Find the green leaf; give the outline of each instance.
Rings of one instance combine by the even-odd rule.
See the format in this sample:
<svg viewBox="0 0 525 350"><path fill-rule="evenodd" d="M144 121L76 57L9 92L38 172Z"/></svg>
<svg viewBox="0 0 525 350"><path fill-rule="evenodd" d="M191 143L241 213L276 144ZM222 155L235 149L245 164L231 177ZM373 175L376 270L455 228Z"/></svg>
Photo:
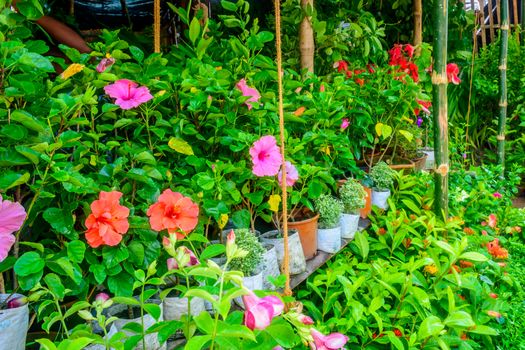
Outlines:
<svg viewBox="0 0 525 350"><path fill-rule="evenodd" d="M66 318L80 311L80 310L87 309L92 305L86 301L78 301L65 312L64 317L65 318Z"/></svg>
<svg viewBox="0 0 525 350"><path fill-rule="evenodd" d="M11 120L19 123L29 129L40 133L44 131L44 125L37 119L27 112L22 110L14 110L11 114Z"/></svg>
<svg viewBox="0 0 525 350"><path fill-rule="evenodd" d="M194 153L191 146L185 141L179 138L173 137L169 139L168 145L169 147L179 153L187 155L194 155Z"/></svg>
<svg viewBox="0 0 525 350"><path fill-rule="evenodd" d="M408 131L404 130L398 130L399 133L405 137L405 138L408 142L412 142L413 136L413 134Z"/></svg>
<svg viewBox="0 0 525 350"><path fill-rule="evenodd" d="M60 300L64 299L65 293L65 288L63 285L59 276L53 273L49 273L44 277L44 281L45 281L48 287L54 296L56 298Z"/></svg>
<svg viewBox="0 0 525 350"><path fill-rule="evenodd" d="M144 304L144 310L149 314L157 321L160 319L161 313L161 309L159 305L151 303L147 303L149 304Z"/></svg>
<svg viewBox="0 0 525 350"><path fill-rule="evenodd" d="M53 343L51 340L43 338L44 339L38 339L35 341L41 345L40 349L43 350L57 350L57 348Z"/></svg>
<svg viewBox="0 0 525 350"><path fill-rule="evenodd" d="M39 254L35 252L27 252L22 255L17 261L14 266L14 270L17 275L24 276L28 276L39 272L43 270L45 263Z"/></svg>
<svg viewBox="0 0 525 350"><path fill-rule="evenodd" d="M389 137L392 133L392 127L390 126L379 122L375 125L375 129L377 136L382 137L385 139Z"/></svg>
<svg viewBox="0 0 525 350"><path fill-rule="evenodd" d="M200 28L201 30L200 24L197 18L195 17L193 17L190 24L189 29L189 38L193 45L195 45L196 41L198 39L200 32Z"/></svg>
<svg viewBox="0 0 525 350"><path fill-rule="evenodd" d="M30 173L26 172L22 174L10 171L8 171L0 177L0 189L4 190L4 191L17 186L27 183L30 178Z"/></svg>
<svg viewBox="0 0 525 350"><path fill-rule="evenodd" d="M206 312L202 312L202 313L195 317L194 316L194 320L198 328L205 334L209 334L213 333L214 320L212 319L210 314Z"/></svg>
<svg viewBox="0 0 525 350"><path fill-rule="evenodd" d="M133 291L133 284L134 280L132 276L127 273L123 272L115 276L108 277L108 287L114 295L127 296L131 296Z"/></svg>
<svg viewBox="0 0 525 350"><path fill-rule="evenodd" d="M479 262L483 262L488 261L488 258L484 255L480 253L474 252L466 252L462 254L461 254L459 258L459 259L468 260Z"/></svg>
<svg viewBox="0 0 525 350"><path fill-rule="evenodd" d="M81 263L82 262L84 258L84 254L86 250L86 246L85 243L79 240L73 240L67 244L67 252L69 259L77 263Z"/></svg>
<svg viewBox="0 0 525 350"><path fill-rule="evenodd" d="M25 65L30 67L39 69L45 72L54 72L55 70L49 59L39 54L32 52L26 52L19 57L18 63Z"/></svg>
<svg viewBox="0 0 525 350"><path fill-rule="evenodd" d="M89 270L89 271L93 273L94 276L96 281L98 284L102 284L105 280L107 275L106 272L105 267L101 265L95 264L94 265L90 265Z"/></svg>
<svg viewBox="0 0 525 350"><path fill-rule="evenodd" d="M203 260L207 260L211 258L225 253L225 246L222 244L213 244L208 246L204 249L200 255L200 259Z"/></svg>
<svg viewBox="0 0 525 350"><path fill-rule="evenodd" d="M280 345L285 348L294 348L296 344L296 339L295 333L293 329L289 324L282 321L275 321L263 331L268 334Z"/></svg>
<svg viewBox="0 0 525 350"><path fill-rule="evenodd" d="M428 338L428 337L438 335L445 327L437 316L432 315L426 318L421 324L419 328L418 335L418 339L421 340Z"/></svg>
<svg viewBox="0 0 525 350"><path fill-rule="evenodd" d="M191 337L184 348L186 350L199 350L203 349L207 342L208 343L211 339L211 335L203 335L201 336L195 336Z"/></svg>
<svg viewBox="0 0 525 350"><path fill-rule="evenodd" d="M193 289L189 289L185 294L184 297L199 297L212 303L216 302L213 296L208 292L202 289L196 288L191 288Z"/></svg>
<svg viewBox="0 0 525 350"><path fill-rule="evenodd" d="M233 12L237 11L237 4L234 3L229 1L223 0L220 2L222 7L227 10Z"/></svg>
<svg viewBox="0 0 525 350"><path fill-rule="evenodd" d="M368 256L369 250L369 245L367 237L367 234L363 231L359 231L361 232L357 232L355 236L354 243L357 247L358 248L360 253L363 258L363 260L366 260Z"/></svg>
<svg viewBox="0 0 525 350"><path fill-rule="evenodd" d="M71 213L67 213L64 209L54 208L48 208L43 212L43 217L57 232L62 234L68 236L72 233L74 222L73 224L73 219Z"/></svg>
<svg viewBox="0 0 525 350"><path fill-rule="evenodd" d="M496 336L499 334L498 331L492 328L485 325L475 325L477 326L471 328L467 330L467 332L472 333L485 335Z"/></svg>
<svg viewBox="0 0 525 350"><path fill-rule="evenodd" d="M444 324L450 327L461 327L466 328L474 326L475 324L470 314L464 311L454 311L445 319Z"/></svg>
<svg viewBox="0 0 525 350"><path fill-rule="evenodd" d="M126 297L116 296L112 298L113 302L117 304L121 304L133 306L139 306L140 304L140 302L136 299L132 297Z"/></svg>

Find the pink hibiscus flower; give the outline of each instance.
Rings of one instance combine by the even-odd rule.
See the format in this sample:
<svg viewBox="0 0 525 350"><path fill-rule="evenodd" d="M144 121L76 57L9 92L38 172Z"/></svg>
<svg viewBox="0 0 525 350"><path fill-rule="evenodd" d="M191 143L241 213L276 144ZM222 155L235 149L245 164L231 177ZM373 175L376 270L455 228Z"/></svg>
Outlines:
<svg viewBox="0 0 525 350"><path fill-rule="evenodd" d="M448 82L457 85L462 82L461 80L458 76L459 72L460 74L459 67L454 63L451 63L447 64L446 70Z"/></svg>
<svg viewBox="0 0 525 350"><path fill-rule="evenodd" d="M274 136L266 135L261 138L253 144L249 151L252 159L253 166L252 171L255 175L260 177L265 176L273 176L277 175L282 164L282 160L279 148L278 148L276 140Z"/></svg>
<svg viewBox="0 0 525 350"><path fill-rule="evenodd" d="M268 296L261 298L257 297L253 292L249 291L249 294L243 296L242 298L246 309L244 315L244 324L252 330L257 329L262 330L269 326L273 318L281 314L284 309L284 304L277 296Z"/></svg>
<svg viewBox="0 0 525 350"><path fill-rule="evenodd" d="M19 230L22 226L26 217L26 213L24 207L20 204L16 202L12 202L7 200L3 200L0 194L0 262L4 260L7 256L9 251L15 242L16 239L13 233Z"/></svg>
<svg viewBox="0 0 525 350"><path fill-rule="evenodd" d="M247 106L250 111L253 107L253 103L257 103L259 100L261 96L257 89L249 87L247 84L245 79L241 79L236 85L237 88L241 91L242 95L246 97L251 97L244 102Z"/></svg>
<svg viewBox="0 0 525 350"><path fill-rule="evenodd" d="M287 161L285 162L286 170L286 185L289 186L293 186L295 183L299 178L298 170L296 168L291 162ZM281 169L278 174L278 179L280 184L282 181L282 169Z"/></svg>
<svg viewBox="0 0 525 350"><path fill-rule="evenodd" d="M154 98L150 93L149 89L143 86L139 87L137 83L126 79L121 79L112 84L105 86L104 91L112 98L116 98L115 103L121 108L125 110L131 109L137 107L143 103L149 101Z"/></svg>
<svg viewBox="0 0 525 350"><path fill-rule="evenodd" d="M311 327L310 332L314 341L314 345L316 350L335 350L343 348L347 341L348 341L348 337L340 333L333 333L326 336L321 333L315 329Z"/></svg>

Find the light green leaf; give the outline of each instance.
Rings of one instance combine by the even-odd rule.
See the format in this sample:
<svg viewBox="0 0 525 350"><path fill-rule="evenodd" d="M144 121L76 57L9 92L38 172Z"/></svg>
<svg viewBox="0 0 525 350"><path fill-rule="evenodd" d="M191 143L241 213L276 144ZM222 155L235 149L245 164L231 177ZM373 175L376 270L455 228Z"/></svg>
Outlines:
<svg viewBox="0 0 525 350"><path fill-rule="evenodd" d="M194 153L191 146L185 141L179 138L173 137L169 139L168 145L169 147L179 153L187 155L194 155Z"/></svg>

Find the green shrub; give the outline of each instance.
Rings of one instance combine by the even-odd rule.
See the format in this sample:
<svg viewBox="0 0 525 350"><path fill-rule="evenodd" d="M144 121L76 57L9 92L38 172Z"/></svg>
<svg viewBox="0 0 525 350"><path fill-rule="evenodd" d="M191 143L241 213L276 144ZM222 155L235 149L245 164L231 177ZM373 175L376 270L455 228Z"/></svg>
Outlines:
<svg viewBox="0 0 525 350"><path fill-rule="evenodd" d="M349 179L340 187L339 192L340 198L344 206L344 213L353 213L360 209L364 207L366 203L366 198L367 194L362 185L355 179Z"/></svg>
<svg viewBox="0 0 525 350"><path fill-rule="evenodd" d="M242 271L245 276L249 276L254 274L259 263L261 262L265 249L250 229L238 229L234 230L236 237L236 242L238 247L248 252L248 253L245 257L232 259L230 263L230 269Z"/></svg>
<svg viewBox="0 0 525 350"><path fill-rule="evenodd" d="M371 168L370 174L370 178L372 179L374 187L379 190L383 190L385 191L392 187L393 184L395 171L390 168L385 162L380 162Z"/></svg>
<svg viewBox="0 0 525 350"><path fill-rule="evenodd" d="M343 203L339 200L330 195L323 194L317 199L315 203L316 210L319 214L319 228L333 228L339 225L340 218L343 211Z"/></svg>

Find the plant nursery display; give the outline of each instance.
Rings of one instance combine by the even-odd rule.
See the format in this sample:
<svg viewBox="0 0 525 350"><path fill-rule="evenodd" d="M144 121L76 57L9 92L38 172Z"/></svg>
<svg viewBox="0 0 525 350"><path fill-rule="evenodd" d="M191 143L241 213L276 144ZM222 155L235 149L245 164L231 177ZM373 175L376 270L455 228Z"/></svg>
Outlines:
<svg viewBox="0 0 525 350"><path fill-rule="evenodd" d="M319 249L328 253L335 253L341 249L341 216L344 207L342 202L338 199L330 195L323 194L317 199L315 204L316 210L319 214L319 227L317 236Z"/></svg>
<svg viewBox="0 0 525 350"><path fill-rule="evenodd" d="M0 320L0 350L168 350L201 350L480 349L515 350L525 348L524 292L525 214L523 207L524 97L522 25L506 23L519 9L487 6L498 19L498 27L484 27L460 2L378 2L354 0L287 0L264 4L250 0L148 2L143 9L154 25L138 33L124 1L116 4L129 26L109 30L105 23L92 23L88 30L75 21L73 1L21 0L4 2L0 12ZM68 39L69 34L83 43L81 51ZM56 24L60 35L48 27Z"/></svg>
<svg viewBox="0 0 525 350"><path fill-rule="evenodd" d="M380 162L372 168L369 174L373 184L372 193L372 204L382 209L387 209L388 205L387 201L391 194L390 188L393 186L395 172L384 162Z"/></svg>
<svg viewBox="0 0 525 350"><path fill-rule="evenodd" d="M343 185L339 187L339 197L344 207L343 212L341 215L341 234L342 238L353 239L356 231L357 231L360 217L359 210L365 207L367 194L360 182L355 179L348 179Z"/></svg>

